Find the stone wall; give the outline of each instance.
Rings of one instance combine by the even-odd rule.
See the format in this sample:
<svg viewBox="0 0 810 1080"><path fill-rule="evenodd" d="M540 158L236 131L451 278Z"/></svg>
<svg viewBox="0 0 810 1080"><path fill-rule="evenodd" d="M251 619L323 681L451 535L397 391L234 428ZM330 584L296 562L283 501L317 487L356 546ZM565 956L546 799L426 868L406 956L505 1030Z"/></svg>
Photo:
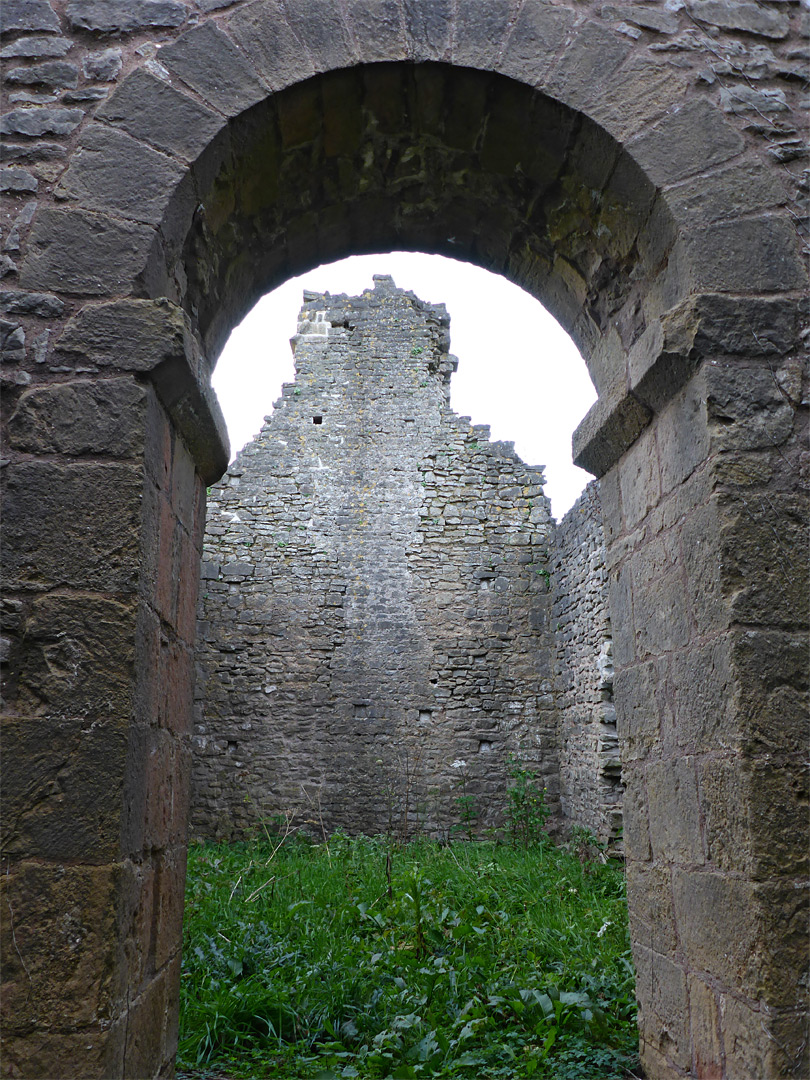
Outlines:
<svg viewBox="0 0 810 1080"><path fill-rule="evenodd" d="M419 827L440 836L459 825L460 795L474 800L477 831L498 824L502 818L508 754L515 753L542 777L554 807L558 794L557 730L552 696L553 636L550 624L549 553L552 526L540 470L524 466L508 443L489 443L487 430L449 410L449 379L457 361L447 353L449 319L443 306L427 305L380 277L362 297L306 294L294 346L297 372L262 429L210 493L202 576L192 830L199 835L231 837L257 821L290 811L311 829L408 833Z"/></svg>
<svg viewBox="0 0 810 1080"><path fill-rule="evenodd" d="M585 826L602 840L615 841L622 827L622 797L621 770L613 693L612 636L608 604L606 560L598 482L592 482L556 527L551 569L554 596L553 613L557 651L555 698L559 715L561 816L568 824Z"/></svg>

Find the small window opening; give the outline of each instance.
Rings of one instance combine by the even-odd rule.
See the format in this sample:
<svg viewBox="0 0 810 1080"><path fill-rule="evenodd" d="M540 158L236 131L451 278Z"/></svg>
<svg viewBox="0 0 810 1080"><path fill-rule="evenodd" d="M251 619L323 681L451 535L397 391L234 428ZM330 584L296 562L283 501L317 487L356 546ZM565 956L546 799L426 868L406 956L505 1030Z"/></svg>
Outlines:
<svg viewBox="0 0 810 1080"><path fill-rule="evenodd" d="M323 420L323 419L322 415L314 415L313 418L313 424L320 425L322 424Z"/></svg>
<svg viewBox="0 0 810 1080"><path fill-rule="evenodd" d="M418 716L418 723L426 723L431 721L432 717L432 711L428 710L420 710Z"/></svg>
<svg viewBox="0 0 810 1080"><path fill-rule="evenodd" d="M492 752L492 741L483 740L479 742L478 752L483 753Z"/></svg>

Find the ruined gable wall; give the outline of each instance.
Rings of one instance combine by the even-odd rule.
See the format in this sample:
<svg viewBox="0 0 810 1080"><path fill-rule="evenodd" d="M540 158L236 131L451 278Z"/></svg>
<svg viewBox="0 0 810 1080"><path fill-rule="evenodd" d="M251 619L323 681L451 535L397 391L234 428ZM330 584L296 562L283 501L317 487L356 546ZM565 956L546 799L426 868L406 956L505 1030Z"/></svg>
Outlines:
<svg viewBox="0 0 810 1080"><path fill-rule="evenodd" d="M598 482L592 482L555 528L555 543L551 565L551 579L554 591L553 616L557 645L555 693L560 725L560 811L566 824L585 826L602 840L615 841L622 827L622 784L613 690L612 638L608 603L604 540Z"/></svg>
<svg viewBox="0 0 810 1080"><path fill-rule="evenodd" d="M293 809L315 829L379 832L391 828L401 835L420 826L440 835L459 822L458 795L474 797L480 830L501 820L508 753L515 751L544 778L552 805L557 799L557 727L552 695L554 652L548 572L551 521L540 472L521 463L508 444L488 442L488 429L472 426L449 409L448 318L443 306L426 305L381 278L360 298L307 295L295 343L296 383L287 386L271 417L210 494L200 607L198 703L192 829L198 835L233 836L260 819Z"/></svg>

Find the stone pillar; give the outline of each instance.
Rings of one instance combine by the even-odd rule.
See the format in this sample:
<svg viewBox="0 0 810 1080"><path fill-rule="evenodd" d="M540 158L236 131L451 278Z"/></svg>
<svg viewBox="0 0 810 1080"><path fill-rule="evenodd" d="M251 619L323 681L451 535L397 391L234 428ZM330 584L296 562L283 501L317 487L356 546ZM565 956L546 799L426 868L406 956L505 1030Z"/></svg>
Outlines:
<svg viewBox="0 0 810 1080"><path fill-rule="evenodd" d="M768 331L741 330L739 319L721 315L729 303L717 301L701 318L704 354L715 351L601 479L616 670L614 686L626 788L624 810L629 906L639 1002L642 1059L649 1075L745 1078L807 1075L806 952L807 790L807 620L806 500L794 493L806 426L800 365L789 353L797 338L788 307L752 301L747 317L766 316ZM734 337L734 356L716 346Z"/></svg>
<svg viewBox="0 0 810 1080"><path fill-rule="evenodd" d="M22 392L9 422L9 440L16 459L8 467L4 509L4 611L9 665L3 724L2 886L4 1075L63 1077L117 1076L154 1077L174 1074L193 685L193 638L206 487L228 463L215 401L197 380L198 363L181 315L167 304L127 301L85 308L67 327L56 347L64 363L60 380ZM91 379L74 369L91 364L100 370Z"/></svg>

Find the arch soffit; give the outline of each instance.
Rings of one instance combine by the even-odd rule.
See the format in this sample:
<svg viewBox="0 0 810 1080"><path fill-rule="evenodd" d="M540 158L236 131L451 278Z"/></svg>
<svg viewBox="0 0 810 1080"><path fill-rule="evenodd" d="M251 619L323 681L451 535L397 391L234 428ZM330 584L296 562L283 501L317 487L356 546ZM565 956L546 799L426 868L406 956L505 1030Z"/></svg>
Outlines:
<svg viewBox="0 0 810 1080"><path fill-rule="evenodd" d="M231 152L232 126L253 110L273 106L308 81L374 65L448 65L514 84L586 120L598 137L615 147L612 170L624 158L634 191L624 193L626 211L640 208L650 260L646 285L652 297L628 340L621 341L614 327L583 316L580 273L562 254L543 283L520 267L468 249L448 250L506 274L543 299L583 348L601 397L580 432L580 463L600 476L691 374L698 326L711 321L706 296L803 290L804 274L790 218L773 210L786 200L779 182L749 184L752 172L768 177L768 169L747 154L744 137L709 100L698 96L685 101L686 79L634 50L634 41L570 7L529 0L513 24L506 1L459 0L460 11L452 42L443 4L352 3L345 19L336 2L280 6L278 0L256 0L221 19L204 21L158 51L157 64L133 70L83 131L59 192L72 205L43 212L35 225L20 282L30 288L54 289L88 298L93 308L68 323L66 347L84 333L83 319L98 320L111 295L163 299L163 318L194 369L204 368L193 319L169 309L182 302L183 282L171 277L167 264L177 264L198 214ZM215 355L236 318L232 312L202 330L207 350ZM727 191L734 182L750 193L746 219L730 220ZM252 283L258 291L307 268L306 258L297 266L283 268L277 278ZM755 244L773 255L751 265L741 254ZM698 194L702 211L697 221L691 215ZM353 250L339 243L331 259ZM89 259L71 259L76 249L89 252ZM309 265L325 260L322 252L313 252Z"/></svg>

